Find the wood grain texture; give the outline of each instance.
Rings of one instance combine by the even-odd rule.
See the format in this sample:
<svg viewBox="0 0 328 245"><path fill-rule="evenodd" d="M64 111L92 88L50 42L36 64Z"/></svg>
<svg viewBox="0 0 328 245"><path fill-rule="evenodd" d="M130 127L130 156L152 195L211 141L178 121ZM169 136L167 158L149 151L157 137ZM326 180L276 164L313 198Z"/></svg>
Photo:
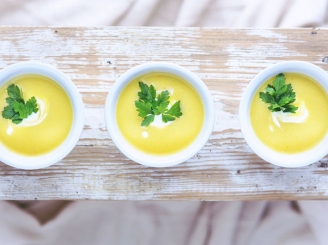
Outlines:
<svg viewBox="0 0 328 245"><path fill-rule="evenodd" d="M0 68L22 61L37 60L55 66L66 74L73 80L82 96L85 107L85 126L79 142L72 152L59 163L44 169L29 171L14 169L0 162L0 199L10 200L45 199L60 199L133 200L203 200L328 199L328 157L307 167L290 169L273 166L257 157L247 145L241 134L238 117L239 102L245 88L253 77L264 68L279 61L292 60L301 60L310 62L328 70L328 64L322 59L328 55L327 43L328 37L328 29L226 29L204 28L141 28L119 27L79 28L46 27L40 28L4 27L0 28ZM216 117L214 131L205 147L188 161L177 166L162 169L146 167L129 160L115 147L106 130L104 119L104 106L107 95L116 79L130 68L150 61L163 61L176 63L192 71L203 80L210 90L215 103Z"/></svg>

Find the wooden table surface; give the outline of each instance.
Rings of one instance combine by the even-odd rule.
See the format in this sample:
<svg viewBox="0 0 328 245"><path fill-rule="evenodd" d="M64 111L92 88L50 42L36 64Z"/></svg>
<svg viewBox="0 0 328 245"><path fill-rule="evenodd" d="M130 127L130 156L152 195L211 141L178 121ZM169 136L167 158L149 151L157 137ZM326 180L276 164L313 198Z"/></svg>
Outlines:
<svg viewBox="0 0 328 245"><path fill-rule="evenodd" d="M77 145L71 153L59 163L47 168L36 170L17 170L0 162L0 199L7 200L49 199L146 200L207 200L328 199L328 156L318 162L306 167L291 169L274 166L257 157L247 145L241 133L238 118L238 108L243 91L253 77L264 68L279 61L294 60L308 61L328 71L328 29L228 29L206 28L151 28L111 27L83 28L41 27L10 27L2 26L0 30L0 68L22 61L37 60L55 66L71 78L81 94L85 107L85 123L83 132ZM151 61L160 61L176 63L190 70L200 77L208 87L215 103L215 125L214 130L208 142L200 152L188 161L174 167L162 168L145 167L127 159L114 145L107 132L104 120L104 106L107 95L116 79L131 67Z"/></svg>

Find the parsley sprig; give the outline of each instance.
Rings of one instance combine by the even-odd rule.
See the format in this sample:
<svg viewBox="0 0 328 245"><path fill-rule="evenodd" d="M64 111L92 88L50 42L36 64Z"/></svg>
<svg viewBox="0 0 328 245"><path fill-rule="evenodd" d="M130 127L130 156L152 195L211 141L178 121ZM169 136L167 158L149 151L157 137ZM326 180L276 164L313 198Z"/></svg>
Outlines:
<svg viewBox="0 0 328 245"><path fill-rule="evenodd" d="M296 96L291 85L292 84L285 84L286 79L284 74L283 73L279 74L278 74L273 82L273 85L269 84L268 84L266 88L265 87L266 92L260 92L259 95L263 102L264 102L270 105L268 108L270 111L275 112L279 111L286 112L295 113L298 108L299 107L297 107L291 104L296 100Z"/></svg>
<svg viewBox="0 0 328 245"><path fill-rule="evenodd" d="M3 109L2 113L2 117L6 119L10 119L15 124L19 124L26 118L34 112L36 113L38 111L37 102L34 96L30 98L26 103L23 98L23 94L21 90L17 85L12 84L8 86L7 91L9 97L5 98L8 105Z"/></svg>
<svg viewBox="0 0 328 245"><path fill-rule="evenodd" d="M144 83L139 81L139 86L141 91L138 92L139 100L135 101L135 105L139 114L137 115L144 119L141 123L141 126L149 126L154 120L156 115L162 115L162 120L165 124L170 121L174 121L175 119L180 117L182 114L180 106L180 101L175 102L169 109L168 107L170 103L169 100L170 96L167 90L163 91L156 96L156 91L153 85L148 86L148 85Z"/></svg>

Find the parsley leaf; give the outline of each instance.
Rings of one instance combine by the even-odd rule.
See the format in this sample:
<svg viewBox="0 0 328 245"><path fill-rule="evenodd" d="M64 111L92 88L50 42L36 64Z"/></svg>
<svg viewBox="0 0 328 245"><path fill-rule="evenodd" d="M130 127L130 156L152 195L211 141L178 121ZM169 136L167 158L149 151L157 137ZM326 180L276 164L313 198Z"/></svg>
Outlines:
<svg viewBox="0 0 328 245"><path fill-rule="evenodd" d="M299 107L297 107L291 104L296 101L296 96L291 85L292 84L285 84L286 79L284 74L283 73L279 74L278 74L272 84L268 84L266 88L265 89L266 93L260 91L259 96L263 102L269 104L268 109L273 112L282 111L282 112L286 112L295 113L298 108Z"/></svg>
<svg viewBox="0 0 328 245"><path fill-rule="evenodd" d="M32 112L36 113L37 111L38 113L37 102L34 96L30 98L26 103L26 110L28 115L32 114Z"/></svg>
<svg viewBox="0 0 328 245"><path fill-rule="evenodd" d="M24 101L22 97L22 92L17 85L12 84L7 88L7 92L10 98L19 102L23 102L24 104Z"/></svg>
<svg viewBox="0 0 328 245"><path fill-rule="evenodd" d="M6 106L2 112L2 114L3 118L7 119L11 119L16 113L13 109L14 108L10 106Z"/></svg>
<svg viewBox="0 0 328 245"><path fill-rule="evenodd" d="M149 126L151 122L152 123L154 121L155 115L153 114L149 114L151 115L147 115L144 119L141 124L141 126Z"/></svg>
<svg viewBox="0 0 328 245"><path fill-rule="evenodd" d="M142 91L138 92L139 100L145 102L150 102L154 100L155 100L156 96L156 91L152 85L149 87L145 84L141 82L141 84L139 81L139 86L141 90Z"/></svg>
<svg viewBox="0 0 328 245"><path fill-rule="evenodd" d="M149 86L143 82L139 82L140 92L139 90L138 95L139 99L135 103L138 112L138 116L139 116L144 120L141 122L141 126L148 126L155 120L155 116L162 115L162 120L165 124L169 121L173 121L177 118L183 115L182 114L180 106L180 101L178 101L171 106L171 108L168 108L169 104L170 104L169 100L170 96L169 92L166 90L162 92L156 96L156 91L152 84Z"/></svg>
<svg viewBox="0 0 328 245"><path fill-rule="evenodd" d="M21 90L17 85L13 84L9 85L7 89L7 93L9 97L5 98L8 105L3 109L2 113L2 117L6 119L11 119L14 124L18 124L22 122L22 120L26 118L34 112L36 113L38 111L37 102L34 96L29 99L25 104L25 102L22 95L23 94Z"/></svg>
<svg viewBox="0 0 328 245"><path fill-rule="evenodd" d="M27 112L25 106L25 104L21 102L15 101L14 101L12 105L13 105L13 108L16 113L17 111L20 117L20 118L24 119L22 118L27 118Z"/></svg>
<svg viewBox="0 0 328 245"><path fill-rule="evenodd" d="M137 115L143 118L147 116L148 114L152 114L153 110L152 112L152 104L148 102L139 101L135 101L135 106L137 107L137 111L140 113Z"/></svg>
<svg viewBox="0 0 328 245"><path fill-rule="evenodd" d="M165 103L163 102L168 102L168 101L170 97L169 93L166 89L165 91L163 91L158 95L157 100L158 104Z"/></svg>

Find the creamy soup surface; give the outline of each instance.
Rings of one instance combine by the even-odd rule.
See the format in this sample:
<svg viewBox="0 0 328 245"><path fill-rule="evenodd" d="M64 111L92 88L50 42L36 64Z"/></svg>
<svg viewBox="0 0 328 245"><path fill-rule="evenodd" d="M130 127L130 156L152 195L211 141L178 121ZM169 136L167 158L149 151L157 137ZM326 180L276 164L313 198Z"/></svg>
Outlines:
<svg viewBox="0 0 328 245"><path fill-rule="evenodd" d="M26 101L33 96L36 98L39 110L37 113L33 113L29 118L23 120L22 123L16 125L7 119L0 117L0 142L6 147L13 151L23 155L35 156L45 154L57 148L66 138L71 130L73 119L73 111L70 99L64 90L60 86L50 79L39 75L31 74L16 77L3 85L0 89L0 104L1 112L6 105L5 99L7 96L7 87L12 83L16 85L22 90L24 100Z"/></svg>
<svg viewBox="0 0 328 245"><path fill-rule="evenodd" d="M175 153L185 148L194 141L200 132L204 121L204 107L200 97L196 90L184 80L174 75L163 73L150 73L137 78L132 81L124 88L119 97L116 109L116 118L119 129L128 142L129 142L135 147L147 153L158 155ZM153 85L157 92L164 90L168 90L170 94L170 104L180 100L181 111L183 115L172 122L159 126L155 122L147 127L141 127L142 118L138 116L138 113L135 106L135 101L138 100L138 93L140 90L138 83L140 81L145 82L148 86Z"/></svg>
<svg viewBox="0 0 328 245"><path fill-rule="evenodd" d="M319 143L327 133L328 125L328 95L318 82L304 75L292 73L285 73L286 80L286 84L291 84L296 95L296 100L293 104L299 108L294 115L289 115L285 122L274 116L272 112L267 109L268 105L259 99L259 92L265 92L265 88L269 83L272 84L274 77L265 82L254 95L250 110L250 117L252 126L256 134L261 141L269 147L277 151L285 153L298 153L310 149Z"/></svg>

